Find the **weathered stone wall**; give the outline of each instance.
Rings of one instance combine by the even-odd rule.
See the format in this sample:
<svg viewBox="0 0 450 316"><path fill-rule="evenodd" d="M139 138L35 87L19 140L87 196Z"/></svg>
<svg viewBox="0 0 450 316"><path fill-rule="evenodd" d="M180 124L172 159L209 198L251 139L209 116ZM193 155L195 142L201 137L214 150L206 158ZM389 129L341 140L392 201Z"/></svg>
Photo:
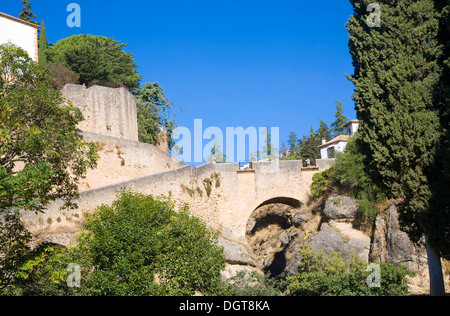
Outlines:
<svg viewBox="0 0 450 316"><path fill-rule="evenodd" d="M84 131L99 134L120 138L136 141L138 140L137 113L135 97L125 88L112 88L100 86L94 86L87 88L83 85L67 84L62 91L62 96L72 102L74 106L80 109L85 117L84 121L80 123L79 128Z"/></svg>
<svg viewBox="0 0 450 316"><path fill-rule="evenodd" d="M172 197L178 206L188 202L191 214L202 219L211 227L231 238L246 242L245 233L248 219L256 208L266 201L281 198L287 198L303 203L307 201L312 177L315 172L305 172L301 170L301 161L282 161L278 163L257 162L253 164L255 171L240 172L238 163L226 163L222 164L210 163L194 168L184 166L177 169L147 176L83 192L77 202L79 209L71 211L59 211L62 202L56 202L49 206L46 212L38 215L26 213L23 218L30 231L41 239L66 245L73 241L73 234L81 229L86 214L93 213L97 207L103 204L110 204L115 200L117 191L122 188L126 188L155 196L163 195Z"/></svg>

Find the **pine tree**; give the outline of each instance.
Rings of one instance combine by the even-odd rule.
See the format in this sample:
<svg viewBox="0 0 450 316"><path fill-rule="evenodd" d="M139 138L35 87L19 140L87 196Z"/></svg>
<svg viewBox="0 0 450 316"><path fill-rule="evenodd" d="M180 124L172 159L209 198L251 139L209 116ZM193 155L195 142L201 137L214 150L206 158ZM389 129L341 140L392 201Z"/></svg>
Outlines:
<svg viewBox="0 0 450 316"><path fill-rule="evenodd" d="M348 22L349 46L355 69L354 75L348 77L355 85L354 99L358 116L361 123L359 130L360 138L359 147L367 158L365 164L372 177L390 197L403 198L399 210L402 227L414 241L418 241L424 234L427 238L429 249L438 251L440 255L450 257L450 228L448 205L443 208L433 208L431 201L433 197L432 183L442 172L437 173L433 168L444 130L439 118L440 111L435 102L442 66L439 61L443 50L437 39L440 13L436 9L434 0L423 0L383 1L381 5L381 27L369 27L367 7L373 0L350 0L354 8L354 14ZM431 277L432 293L442 291L443 282ZM439 266L432 265L429 252L429 268L440 272L440 260L434 260Z"/></svg>
<svg viewBox="0 0 450 316"><path fill-rule="evenodd" d="M44 22L42 19L41 24L41 28L38 41L39 52L38 53L38 61L40 66L45 68L47 66L48 58L48 43L46 35L46 31Z"/></svg>
<svg viewBox="0 0 450 316"><path fill-rule="evenodd" d="M38 17L36 15L32 13L31 9L32 3L29 2L29 0L21 0L21 3L25 5L24 6L21 10L21 13L19 14L19 18L25 21L37 24L39 24L31 19Z"/></svg>
<svg viewBox="0 0 450 316"><path fill-rule="evenodd" d="M314 131L313 126L311 126L310 135L306 138L304 135L301 146L301 155L302 159L315 159L313 160L320 158L320 151L318 147L320 143L318 136Z"/></svg>
<svg viewBox="0 0 450 316"><path fill-rule="evenodd" d="M315 133L318 135L320 142L322 139L326 139L326 141L332 140L331 139L331 132L327 124L323 120L319 119L320 121L320 126L317 132Z"/></svg>
<svg viewBox="0 0 450 316"><path fill-rule="evenodd" d="M222 163L226 162L226 156L222 151L221 147L218 143L217 138L216 136L214 143L212 147L211 146L210 155L206 158L206 162L213 162Z"/></svg>
<svg viewBox="0 0 450 316"><path fill-rule="evenodd" d="M336 108L335 120L331 125L331 131L333 134L333 138L345 134L345 130L344 125L348 122L348 118L344 116L343 112L343 108L341 102L337 101Z"/></svg>
<svg viewBox="0 0 450 316"><path fill-rule="evenodd" d="M296 156L298 152L298 141L299 141L295 132L294 131L290 131L290 134L288 140L288 144L289 156Z"/></svg>

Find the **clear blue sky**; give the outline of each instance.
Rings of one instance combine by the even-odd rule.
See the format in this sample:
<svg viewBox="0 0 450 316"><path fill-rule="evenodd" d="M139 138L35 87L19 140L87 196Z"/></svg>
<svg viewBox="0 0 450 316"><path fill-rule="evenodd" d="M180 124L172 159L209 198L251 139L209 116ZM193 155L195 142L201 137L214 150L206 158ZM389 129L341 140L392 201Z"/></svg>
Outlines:
<svg viewBox="0 0 450 316"><path fill-rule="evenodd" d="M225 127L262 127L267 125L280 128L280 140L286 141L290 131L295 131L299 137L303 134L308 134L312 123L317 130L320 118L330 124L334 119L336 100L342 102L345 115L350 119L356 118L352 96L353 86L344 75L354 73L347 44L348 36L344 26L353 11L348 0L303 1L295 0L268 1L264 0L191 0L135 1L93 0L31 0L33 12L45 21L49 41L53 43L74 34L90 34L111 37L130 44L127 48L134 56L144 82L159 82L168 97L185 110L179 111L175 122L192 130L195 117L203 119L203 128L217 126L225 131ZM81 28L70 28L66 25L67 5L76 1L81 7ZM1 0L0 11L17 17L22 6L19 0Z"/></svg>

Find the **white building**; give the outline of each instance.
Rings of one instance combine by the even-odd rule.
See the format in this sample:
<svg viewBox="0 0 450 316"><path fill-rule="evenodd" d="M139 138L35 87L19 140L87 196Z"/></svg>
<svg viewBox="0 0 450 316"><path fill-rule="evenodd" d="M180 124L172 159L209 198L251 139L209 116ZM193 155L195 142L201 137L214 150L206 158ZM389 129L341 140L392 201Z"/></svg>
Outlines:
<svg viewBox="0 0 450 316"><path fill-rule="evenodd" d="M355 135L358 129L359 125L359 120L352 120L347 123L344 127L346 131L346 135L342 135L338 136L327 142L324 138L322 141L322 145L319 146L320 151L321 155L321 159L331 159L335 158L335 152L344 152L350 138Z"/></svg>
<svg viewBox="0 0 450 316"><path fill-rule="evenodd" d="M40 26L14 17L1 12L0 13L0 45L10 42L20 47L26 51L31 59L38 63L38 30Z"/></svg>

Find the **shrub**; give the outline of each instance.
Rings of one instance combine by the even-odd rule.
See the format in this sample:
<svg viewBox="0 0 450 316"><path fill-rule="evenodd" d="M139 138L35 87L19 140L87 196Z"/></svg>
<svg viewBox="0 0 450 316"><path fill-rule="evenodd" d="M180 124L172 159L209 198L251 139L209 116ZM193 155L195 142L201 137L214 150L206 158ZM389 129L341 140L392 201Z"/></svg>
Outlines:
<svg viewBox="0 0 450 316"><path fill-rule="evenodd" d="M345 263L340 253L336 252L326 255L324 251L316 251L308 244L304 244L300 250L300 253L302 258L298 273L287 278L287 294L295 296L399 296L408 294L408 286L406 276L410 273L406 267L402 266L398 267L390 263L381 263L380 267L381 273L380 279L381 281L380 287L369 287L367 284L367 279L372 272L367 270L368 265L355 256L347 263Z"/></svg>
<svg viewBox="0 0 450 316"><path fill-rule="evenodd" d="M78 81L79 76L73 71L64 65L61 61L57 61L57 62L52 63L47 66L48 71L53 75L54 81L55 88L62 89L67 83L74 84Z"/></svg>
<svg viewBox="0 0 450 316"><path fill-rule="evenodd" d="M157 199L131 192L120 192L112 206L102 205L95 214L87 218L86 231L79 238L77 246L59 251L51 251L32 269L26 270L24 275L31 279L37 276L46 279L48 286L39 292L48 295L96 295L107 296L192 295L197 291L207 295L225 294L226 288L219 275L225 266L222 247L218 246L217 236L208 230L203 222L189 215L186 208L177 213L170 201L161 198ZM82 278L81 287L71 289L67 287L66 280L68 276L67 267L71 263L80 264Z"/></svg>
<svg viewBox="0 0 450 316"><path fill-rule="evenodd" d="M313 181L311 185L311 193L317 198L323 194L325 192L327 183L329 178L329 169L319 173L314 174L312 179Z"/></svg>

